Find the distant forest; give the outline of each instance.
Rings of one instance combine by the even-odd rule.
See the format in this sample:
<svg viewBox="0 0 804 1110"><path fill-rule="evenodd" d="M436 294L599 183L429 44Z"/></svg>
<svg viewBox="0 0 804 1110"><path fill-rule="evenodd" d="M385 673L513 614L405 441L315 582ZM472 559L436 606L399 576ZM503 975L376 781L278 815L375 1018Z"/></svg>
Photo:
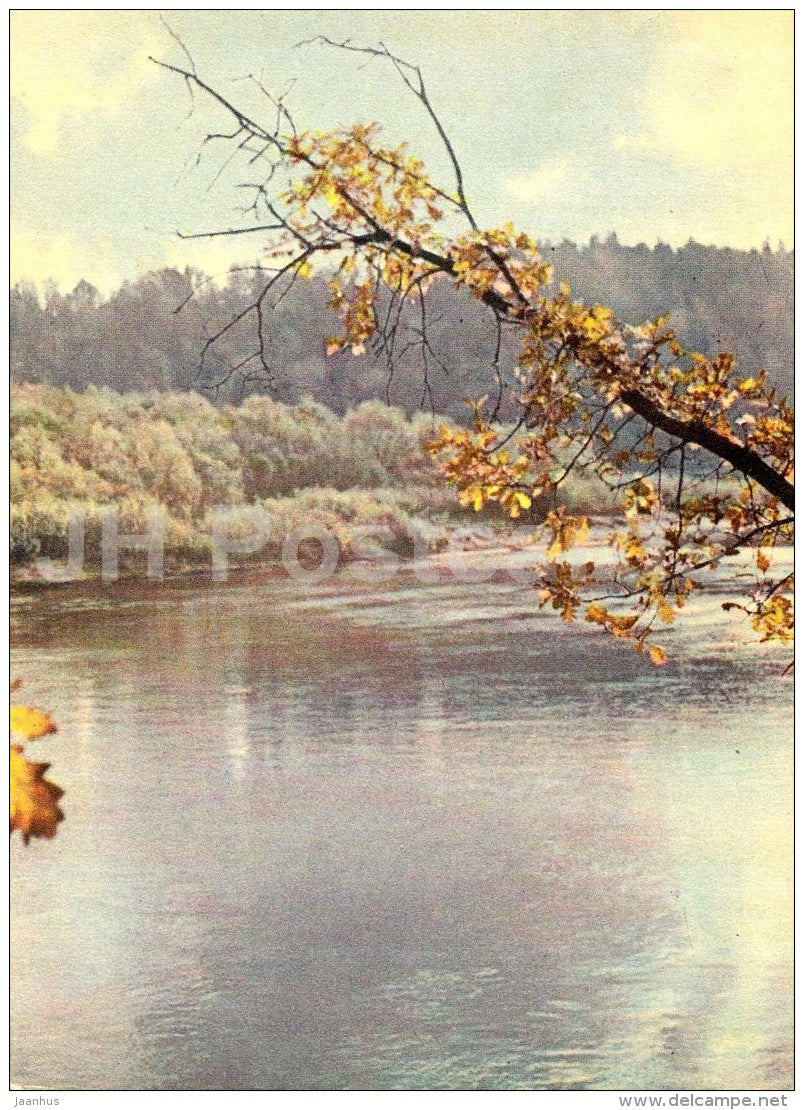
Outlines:
<svg viewBox="0 0 804 1110"><path fill-rule="evenodd" d="M49 282L42 291L24 282L11 290L11 377L18 381L85 388L107 386L119 391L199 390L233 402L252 392L268 392L291 405L308 396L342 414L368 398L386 398L409 412L428 407L462 420L466 413L464 399L488 392L495 336L486 307L436 283L427 295L428 389L423 389L423 372L417 345L418 312L403 320L393 375L378 354L326 356L323 338L340 330L329 307L326 274L297 282L287 297L264 315L265 351L273 372L273 381L245 381L238 372L215 394L213 383L254 351L254 318L245 318L214 350L201 377L196 370L204 341L247 305L261 287L259 273L252 269L233 270L222 288L197 271L164 269L126 283L106 300L85 280L66 295ZM746 377L764 367L782 394L793 397L793 253L783 248L746 251L708 247L691 241L678 251L666 245L625 247L613 236L579 247L568 241L542 248L554 266L555 280L568 281L576 298L609 305L622 320L635 325L669 311L684 344L709 355L722 348L736 354ZM513 363L504 348L502 367ZM513 352L515 335L505 339Z"/></svg>

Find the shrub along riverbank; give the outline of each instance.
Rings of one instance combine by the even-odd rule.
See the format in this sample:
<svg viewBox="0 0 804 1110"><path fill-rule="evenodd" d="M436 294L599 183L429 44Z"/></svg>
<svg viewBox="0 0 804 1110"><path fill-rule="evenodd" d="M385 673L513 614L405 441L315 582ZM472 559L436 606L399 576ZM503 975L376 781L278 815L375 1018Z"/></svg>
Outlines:
<svg viewBox="0 0 804 1110"><path fill-rule="evenodd" d="M42 555L61 559L67 554L70 513L78 506L86 521L87 567L98 564L102 515L115 506L120 534L145 533L155 505L164 510L166 558L173 566L208 562L215 506L231 507L247 521L250 505L266 510L271 527L270 541L261 555L278 550L289 533L302 525L320 525L335 534L344 558L350 557L355 528L369 526L390 528L380 543L407 554L415 530L431 548L439 546L454 527L478 521L476 515L461 508L423 446L437 432L437 421L422 412L411 417L380 402L365 402L341 418L313 401L287 406L260 395L249 398L238 407L216 406L195 393L121 394L91 387L85 392L12 382L10 423L11 561L19 567ZM561 495L575 511L606 511L594 501L594 486L577 482Z"/></svg>

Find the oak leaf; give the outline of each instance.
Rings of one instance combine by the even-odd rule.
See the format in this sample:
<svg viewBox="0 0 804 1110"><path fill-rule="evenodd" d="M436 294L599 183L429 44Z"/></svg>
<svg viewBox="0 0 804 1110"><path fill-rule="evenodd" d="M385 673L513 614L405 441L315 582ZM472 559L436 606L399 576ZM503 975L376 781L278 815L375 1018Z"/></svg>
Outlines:
<svg viewBox="0 0 804 1110"><path fill-rule="evenodd" d="M667 657L665 651L657 645L652 645L649 649L649 656L652 663L656 666L664 666L667 662Z"/></svg>
<svg viewBox="0 0 804 1110"><path fill-rule="evenodd" d="M50 716L43 711L33 707L22 705L15 705L10 707L10 731L24 737L28 740L34 740L57 731L57 727Z"/></svg>
<svg viewBox="0 0 804 1110"><path fill-rule="evenodd" d="M34 763L23 757L21 747L13 744L10 748L10 831L19 830L26 845L31 837L52 838L56 833L58 824L63 818L63 813L57 804L64 791L43 776L50 765L46 763Z"/></svg>

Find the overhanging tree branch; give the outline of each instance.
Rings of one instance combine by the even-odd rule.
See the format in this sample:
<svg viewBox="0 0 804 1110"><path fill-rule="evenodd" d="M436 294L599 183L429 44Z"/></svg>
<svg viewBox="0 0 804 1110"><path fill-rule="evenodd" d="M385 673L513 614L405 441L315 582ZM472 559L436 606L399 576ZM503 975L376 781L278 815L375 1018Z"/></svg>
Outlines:
<svg viewBox="0 0 804 1110"><path fill-rule="evenodd" d="M780 473L763 460L755 451L731 440L699 421L681 421L664 412L646 396L633 389L627 389L620 394L621 400L651 425L685 443L697 444L715 456L729 463L747 477L752 478L788 509L793 511L795 507L795 490L793 485Z"/></svg>
<svg viewBox="0 0 804 1110"><path fill-rule="evenodd" d="M514 518L574 472L596 475L622 499L625 528L613 541L620 561L614 575L619 596L632 599L637 610L624 617L590 600L586 618L642 648L656 621L669 622L691 591L701 586L694 572L714 566L731 548L722 535L764 543L785 535L794 506L792 409L767 387L764 376L740 377L731 355L706 356L684 349L664 317L635 329L618 322L607 308L573 300L568 287L553 285L551 270L531 237L509 226L481 230L468 204L461 165L424 85L421 71L382 45L370 47L320 38L318 42L388 62L424 108L454 169L456 194L431 181L424 166L404 145L383 147L376 125L357 124L325 133L300 130L280 97L273 126L264 126L197 75L196 67L157 63L209 97L235 121L227 140L251 166L267 163L266 181L251 183L253 225L201 233L207 237L261 233L278 270L253 303L263 366L266 296L282 274L291 275L288 288L318 260L326 260L332 307L341 319L342 334L325 338L328 354L350 348L358 355L370 344L385 353L391 378L396 353L418 352L426 397L431 389L430 367L440 364L427 335L428 291L439 280L485 304L493 314L496 336L492 367L498 394L490 421L477 403L473 431L445 429L431 447L463 502L479 511L493 501ZM584 535L584 523L558 508L547 514L549 572L542 577L543 599L571 620L598 574L595 569L579 574L559 557ZM758 589L747 606L765 639L787 635L788 616L784 587ZM493 427L502 401L501 338L503 325L518 332L519 349L510 371L515 384L507 401L520 413L512 432ZM687 446L699 446L717 461L712 474L688 461ZM465 232L445 231L445 209L464 218ZM661 478L674 474L673 504L666 504ZM207 341L204 352L248 313L248 309ZM764 576L768 557L758 553L756 566Z"/></svg>

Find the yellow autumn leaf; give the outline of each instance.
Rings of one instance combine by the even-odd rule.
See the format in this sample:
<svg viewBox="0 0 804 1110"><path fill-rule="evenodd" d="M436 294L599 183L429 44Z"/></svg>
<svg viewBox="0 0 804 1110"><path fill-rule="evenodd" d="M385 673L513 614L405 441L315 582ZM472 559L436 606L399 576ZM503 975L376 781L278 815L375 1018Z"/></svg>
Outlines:
<svg viewBox="0 0 804 1110"><path fill-rule="evenodd" d="M10 831L19 830L26 845L31 837L52 838L56 833L58 824L63 818L63 813L57 804L63 793L59 787L45 778L44 774L50 765L46 763L32 763L22 755L22 748L13 744L10 748Z"/></svg>
<svg viewBox="0 0 804 1110"><path fill-rule="evenodd" d="M10 707L10 731L23 736L28 740L33 740L57 731L57 727L50 716L43 711L30 706L16 705Z"/></svg>
<svg viewBox="0 0 804 1110"><path fill-rule="evenodd" d="M627 638L631 630L639 619L638 614L619 616L609 613L607 619L607 625L614 636L620 638Z"/></svg>
<svg viewBox="0 0 804 1110"><path fill-rule="evenodd" d="M652 645L649 649L649 656L652 663L656 666L664 666L667 662L667 656L663 649L657 645Z"/></svg>
<svg viewBox="0 0 804 1110"><path fill-rule="evenodd" d="M673 623L675 619L675 612L671 603L668 598L663 595L657 599L657 614L664 623Z"/></svg>
<svg viewBox="0 0 804 1110"><path fill-rule="evenodd" d="M755 561L757 568L764 573L770 568L770 560L761 549L758 548Z"/></svg>

